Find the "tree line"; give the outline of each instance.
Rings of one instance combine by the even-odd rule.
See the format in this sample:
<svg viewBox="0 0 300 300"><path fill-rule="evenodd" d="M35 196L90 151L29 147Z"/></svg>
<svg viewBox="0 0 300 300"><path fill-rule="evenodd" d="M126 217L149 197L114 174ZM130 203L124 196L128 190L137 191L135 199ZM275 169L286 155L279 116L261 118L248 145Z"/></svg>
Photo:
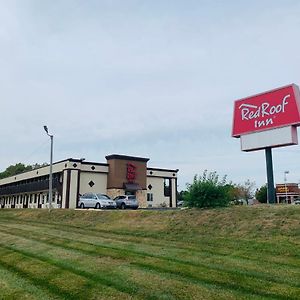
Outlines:
<svg viewBox="0 0 300 300"><path fill-rule="evenodd" d="M0 173L0 179L1 179L16 175L29 171L42 167L47 165L47 163L38 164L38 163L31 165L26 165L22 163L18 163L14 165L9 165L11 166L7 167L5 171L1 172Z"/></svg>

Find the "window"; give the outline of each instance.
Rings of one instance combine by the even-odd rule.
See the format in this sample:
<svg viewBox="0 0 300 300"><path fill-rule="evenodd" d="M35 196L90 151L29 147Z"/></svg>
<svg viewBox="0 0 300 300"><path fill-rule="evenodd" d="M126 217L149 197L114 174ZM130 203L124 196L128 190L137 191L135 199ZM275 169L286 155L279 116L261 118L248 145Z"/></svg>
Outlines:
<svg viewBox="0 0 300 300"><path fill-rule="evenodd" d="M148 202L152 202L153 200L153 193L147 193L147 200Z"/></svg>
<svg viewBox="0 0 300 300"><path fill-rule="evenodd" d="M170 192L170 179L164 179L164 196L169 197L171 193Z"/></svg>

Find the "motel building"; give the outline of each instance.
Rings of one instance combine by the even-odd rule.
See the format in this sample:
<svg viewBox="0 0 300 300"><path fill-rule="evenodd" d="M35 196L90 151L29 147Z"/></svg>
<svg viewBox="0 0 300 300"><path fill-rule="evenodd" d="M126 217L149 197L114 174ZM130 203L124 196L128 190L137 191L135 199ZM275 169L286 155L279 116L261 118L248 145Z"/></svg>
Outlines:
<svg viewBox="0 0 300 300"><path fill-rule="evenodd" d="M53 192L51 202L51 208L67 208L74 209L78 207L79 196L85 193L101 193L106 194L113 198L117 196L127 194L136 195L140 208L153 207L176 207L177 199L177 175L178 169L173 170L169 169L153 168L147 167L148 158L137 157L113 154L106 156L106 163L90 162L80 159L74 159L70 158L53 163ZM0 202L1 208L48 208L49 176L50 166L45 166L37 169L0 180Z"/></svg>
<svg viewBox="0 0 300 300"><path fill-rule="evenodd" d="M278 203L282 203L293 204L294 202L295 201L300 199L300 190L297 183L287 183L285 184L276 184L276 202Z"/></svg>

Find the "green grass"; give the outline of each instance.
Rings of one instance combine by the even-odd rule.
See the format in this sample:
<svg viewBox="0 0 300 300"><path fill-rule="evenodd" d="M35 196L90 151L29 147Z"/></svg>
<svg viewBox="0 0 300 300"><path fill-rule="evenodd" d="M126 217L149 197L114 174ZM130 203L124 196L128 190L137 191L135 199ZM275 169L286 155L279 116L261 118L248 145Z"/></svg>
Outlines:
<svg viewBox="0 0 300 300"><path fill-rule="evenodd" d="M234 207L222 209L163 211L91 211L53 210L49 213L45 210L0 210L0 299L300 299L300 206L256 206L254 207Z"/></svg>

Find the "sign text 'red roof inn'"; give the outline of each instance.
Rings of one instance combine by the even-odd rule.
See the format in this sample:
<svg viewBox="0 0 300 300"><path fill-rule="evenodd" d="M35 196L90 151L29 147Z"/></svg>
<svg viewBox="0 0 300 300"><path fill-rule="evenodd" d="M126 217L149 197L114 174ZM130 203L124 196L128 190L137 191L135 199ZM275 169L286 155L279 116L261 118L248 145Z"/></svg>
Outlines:
<svg viewBox="0 0 300 300"><path fill-rule="evenodd" d="M234 108L234 112L232 136L234 137L238 137L244 134L281 127L300 124L300 103L299 88L294 84L287 86L239 100L235 101Z"/></svg>

